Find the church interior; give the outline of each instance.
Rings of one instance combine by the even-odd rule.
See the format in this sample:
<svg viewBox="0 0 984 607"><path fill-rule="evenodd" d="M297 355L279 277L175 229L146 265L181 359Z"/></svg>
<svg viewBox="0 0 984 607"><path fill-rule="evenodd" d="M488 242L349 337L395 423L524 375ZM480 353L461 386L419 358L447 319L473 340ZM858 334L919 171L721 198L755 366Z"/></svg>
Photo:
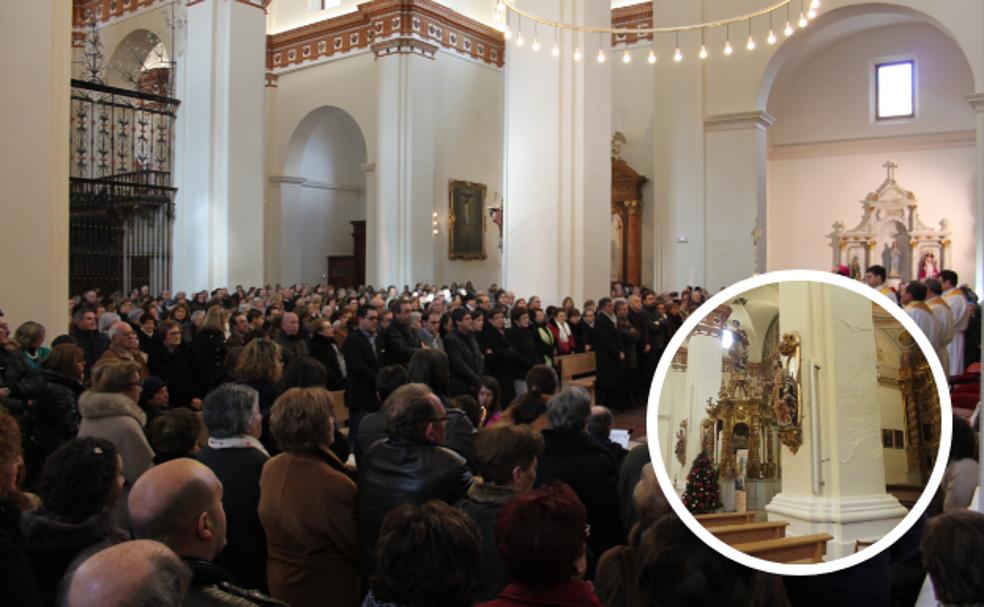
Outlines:
<svg viewBox="0 0 984 607"><path fill-rule="evenodd" d="M701 471L697 458L702 454L718 472L720 509L724 512L759 514L763 520L712 529L720 539L751 554L786 562L833 560L874 543L897 524L922 494L937 459L941 433L939 395L925 356L901 324L881 305L844 288L826 284L790 281L754 288L706 314L675 353L660 395L658 411L661 453L670 478L693 514L710 514L704 521L743 520L741 516L713 514L719 509L697 497L692 470Z"/></svg>
<svg viewBox="0 0 984 607"><path fill-rule="evenodd" d="M833 270L860 282L881 267L881 291L898 300L909 284L953 275L946 295L967 299L957 372L948 373L974 448L980 449L980 293L984 293L984 3L975 0L24 0L0 5L0 71L7 81L0 105L0 210L6 230L0 239L1 331L9 334L0 356L0 414L11 392L31 420L37 407L7 376L22 365L14 331L32 322L41 328L25 341L32 366L67 333L87 338L85 369L72 385L84 396L94 388L92 344L109 340L116 320L132 329L136 359L173 354L168 332L189 350L199 326L215 321L226 338L256 344L330 341L326 366L344 380L332 389L347 438L362 417L341 350L348 337L366 335L364 349L384 371L383 328L415 322L408 350L439 350L455 331L499 338L518 325L535 361L554 368L555 399L585 385L592 403L613 409L615 428L644 427L646 388L672 332L712 294L750 276L789 269ZM867 548L909 512L939 458L941 411L926 360L891 315L862 297L821 285L801 283L762 287L710 312L673 358L658 413L660 454L680 495L696 465L718 477L719 502L698 505L707 526L726 527L736 545L778 539L778 562L828 562ZM931 583L916 538L901 567L920 572L897 604L959 601ZM467 356L445 356L447 383L456 383L465 357L488 370L496 356L480 337L467 340ZM597 527L563 581L594 577L604 533ZM538 363L513 374L520 346L502 337L513 352L497 384L519 400ZM984 472L969 454L949 480L968 490L965 512ZM627 512L620 546L643 539L632 489L619 486ZM25 457L0 449L0 462L13 465L12 496L29 455L30 425L24 425ZM791 575L784 583L791 605L819 591ZM208 350L215 360L188 358L186 373L238 363ZM439 412L426 422L428 441L439 444L448 418ZM666 499L636 471L631 476L658 505ZM470 394L477 399L484 374L465 370ZM271 397L261 408L264 439L270 441ZM380 408L374 373L361 397ZM978 573L972 602L984 602L984 578ZM829 589L855 586L848 574L830 580ZM957 555L935 532L937 555ZM626 444L648 453L642 431ZM286 373L287 354L266 366ZM618 604L599 584L597 602ZM517 463L517 487L531 473ZM0 509L6 490L0 465Z"/></svg>

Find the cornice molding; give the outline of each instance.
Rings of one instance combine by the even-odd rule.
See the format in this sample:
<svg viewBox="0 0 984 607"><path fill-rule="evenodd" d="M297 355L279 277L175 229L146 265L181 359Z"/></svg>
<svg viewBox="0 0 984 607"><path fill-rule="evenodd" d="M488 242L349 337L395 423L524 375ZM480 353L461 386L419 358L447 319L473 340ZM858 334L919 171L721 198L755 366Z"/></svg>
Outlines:
<svg viewBox="0 0 984 607"><path fill-rule="evenodd" d="M769 160L779 160L889 152L974 147L976 143L976 132L972 130L899 136L849 139L775 145L770 147Z"/></svg>
<svg viewBox="0 0 984 607"><path fill-rule="evenodd" d="M268 181L272 184L293 186L297 186L308 189L357 193L362 193L365 191L364 187L329 183L296 176L279 175L281 176L271 176Z"/></svg>
<svg viewBox="0 0 984 607"><path fill-rule="evenodd" d="M652 3L647 1L640 3L613 9L611 23L613 28L635 29L652 27L653 20ZM612 47L630 45L645 41L652 41L652 34L620 34L611 36Z"/></svg>
<svg viewBox="0 0 984 607"><path fill-rule="evenodd" d="M977 113L984 113L984 92L971 95L967 97L968 101L973 109Z"/></svg>
<svg viewBox="0 0 984 607"><path fill-rule="evenodd" d="M376 0L358 5L357 11L290 30L267 36L267 69L281 71L332 58L337 58L371 50L378 57L396 53L412 53L431 57L440 49L500 68L504 62L504 38L499 31L460 14L431 0Z"/></svg>
<svg viewBox="0 0 984 607"><path fill-rule="evenodd" d="M722 114L705 117L704 122L705 132L711 132L733 130L743 130L752 128L756 128L765 132L775 121L775 117L764 111L754 111L749 112Z"/></svg>

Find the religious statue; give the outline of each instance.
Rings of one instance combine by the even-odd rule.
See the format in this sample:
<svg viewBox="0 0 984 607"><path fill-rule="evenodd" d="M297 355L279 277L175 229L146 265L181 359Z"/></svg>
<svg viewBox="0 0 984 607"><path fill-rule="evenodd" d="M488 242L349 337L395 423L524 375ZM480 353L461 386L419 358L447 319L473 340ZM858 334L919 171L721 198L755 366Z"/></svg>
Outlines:
<svg viewBox="0 0 984 607"><path fill-rule="evenodd" d="M902 253L898 246L896 241L892 241L889 252L890 258L890 268L889 277L900 277L900 270L902 255Z"/></svg>
<svg viewBox="0 0 984 607"><path fill-rule="evenodd" d="M624 225L622 217L619 213L612 213L611 262L611 282L617 282L622 280L623 272L623 259Z"/></svg>
<svg viewBox="0 0 984 607"><path fill-rule="evenodd" d="M800 343L797 334L784 334L779 346L780 358L774 363L772 391L770 399L771 409L776 421L780 441L795 454L802 443L802 427L800 381Z"/></svg>
<svg viewBox="0 0 984 607"><path fill-rule="evenodd" d="M862 280L862 272L860 263L856 254L852 259L850 266L850 278L854 280Z"/></svg>
<svg viewBox="0 0 984 607"><path fill-rule="evenodd" d="M732 320L732 326L730 330L733 335L732 349L735 355L734 359L736 369L743 370L747 368L747 363L749 340L747 333L742 329L739 320Z"/></svg>
<svg viewBox="0 0 984 607"><path fill-rule="evenodd" d="M676 434L675 455L681 466L685 465L686 461L687 435L688 421L686 418L680 421L680 426Z"/></svg>
<svg viewBox="0 0 984 607"><path fill-rule="evenodd" d="M932 278L937 278L939 274L939 266L934 252L929 250L920 261L918 277L919 279Z"/></svg>

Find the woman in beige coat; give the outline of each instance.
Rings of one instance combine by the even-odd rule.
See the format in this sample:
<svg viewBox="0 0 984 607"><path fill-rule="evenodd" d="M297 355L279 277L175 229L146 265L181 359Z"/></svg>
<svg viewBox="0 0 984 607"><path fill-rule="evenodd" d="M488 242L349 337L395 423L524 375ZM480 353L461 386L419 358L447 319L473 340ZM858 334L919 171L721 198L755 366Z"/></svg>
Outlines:
<svg viewBox="0 0 984 607"><path fill-rule="evenodd" d="M271 411L270 424L272 434L284 452L265 463L261 476L259 514L268 542L267 570L270 594L296 607L324 605L328 600L332 605L357 607L360 603L360 575L355 513L356 487L351 474L330 449L334 431L333 403L330 393L320 388L292 388L278 398Z"/></svg>
<svg viewBox="0 0 984 607"><path fill-rule="evenodd" d="M97 364L93 369L93 388L81 394L79 401L79 412L82 418L79 429L78 437L93 437L106 439L114 444L123 462L124 488L114 510L114 519L117 525L125 530L129 528L126 505L129 491L141 474L153 465L154 453L147 440L143 429L146 423L146 416L137 404L142 388L139 365L132 361L108 361Z"/></svg>

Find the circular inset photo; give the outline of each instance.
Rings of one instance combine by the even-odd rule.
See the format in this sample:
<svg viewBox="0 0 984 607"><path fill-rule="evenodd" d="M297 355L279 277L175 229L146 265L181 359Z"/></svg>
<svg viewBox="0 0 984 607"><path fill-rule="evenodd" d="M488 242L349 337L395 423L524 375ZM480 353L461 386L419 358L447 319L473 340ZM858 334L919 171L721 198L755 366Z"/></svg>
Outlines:
<svg viewBox="0 0 984 607"><path fill-rule="evenodd" d="M952 420L944 370L931 344L910 315L927 306L919 302L905 309L868 286L841 276L811 271L784 271L754 277L721 291L690 316L673 338L659 364L650 394L648 431L657 478L676 513L705 543L729 558L759 570L782 575L816 575L856 565L887 548L918 520L941 482L950 446Z"/></svg>

